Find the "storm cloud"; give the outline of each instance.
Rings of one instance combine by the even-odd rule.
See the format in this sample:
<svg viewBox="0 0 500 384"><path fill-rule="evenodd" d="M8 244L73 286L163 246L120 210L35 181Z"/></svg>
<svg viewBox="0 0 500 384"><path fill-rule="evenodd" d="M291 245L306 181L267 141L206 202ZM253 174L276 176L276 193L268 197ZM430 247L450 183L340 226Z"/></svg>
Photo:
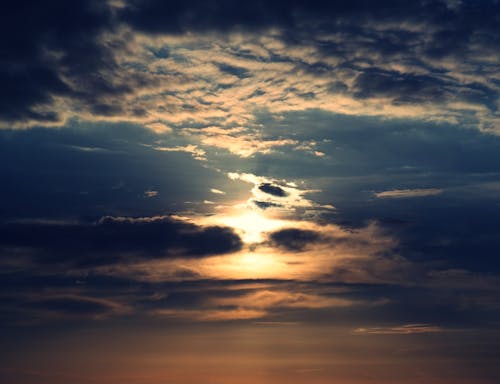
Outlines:
<svg viewBox="0 0 500 384"><path fill-rule="evenodd" d="M87 104L97 111L99 107L104 114L105 105L99 103L99 96L121 93L128 89L125 85L117 86L106 80L100 71L112 71L116 69L113 57L100 39L103 32L112 30L113 26L111 10L105 2L80 0L69 3L64 1L54 1L47 4L29 0L20 2L9 2L4 5L0 22L1 46L3 52L9 52L0 65L0 83L2 87L0 94L0 118L13 123L19 120L30 119L43 122L57 122L60 118L54 104L56 97L76 98Z"/></svg>

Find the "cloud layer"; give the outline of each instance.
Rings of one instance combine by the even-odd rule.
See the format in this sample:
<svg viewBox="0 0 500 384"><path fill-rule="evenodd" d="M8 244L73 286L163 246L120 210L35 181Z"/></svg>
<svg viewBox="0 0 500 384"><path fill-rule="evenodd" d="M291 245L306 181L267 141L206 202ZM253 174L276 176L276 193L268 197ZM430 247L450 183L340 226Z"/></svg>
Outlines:
<svg viewBox="0 0 500 384"><path fill-rule="evenodd" d="M29 27L4 47L14 53L1 69L2 76L9 85L2 90L4 125L60 124L70 117L87 119L138 121L157 131L168 131L177 125L195 129L190 133L200 142L246 156L284 146L302 147L291 138L269 137L256 126L253 111L264 108L274 112L319 109L340 113L389 116L455 122L494 132L498 130L498 68L497 3L488 0L479 7L468 1L456 2L436 1L403 5L391 0L374 5L364 1L323 3L269 1L241 6L222 0L207 4L197 1L177 2L141 1L103 3L79 1L69 10L60 1L44 8L36 4L27 5L28 13L11 4L4 14L4 35L17 23L28 20ZM63 23L61 16L69 13L76 15L72 23Z"/></svg>

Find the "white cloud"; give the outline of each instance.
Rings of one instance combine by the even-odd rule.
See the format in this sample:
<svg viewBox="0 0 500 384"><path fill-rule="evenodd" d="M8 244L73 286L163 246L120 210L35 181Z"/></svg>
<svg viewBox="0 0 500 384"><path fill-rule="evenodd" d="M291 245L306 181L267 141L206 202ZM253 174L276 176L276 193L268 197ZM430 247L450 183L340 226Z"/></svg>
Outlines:
<svg viewBox="0 0 500 384"><path fill-rule="evenodd" d="M223 191L218 189L212 188L211 187L210 192L211 192L215 194L219 194L224 195L227 193Z"/></svg>

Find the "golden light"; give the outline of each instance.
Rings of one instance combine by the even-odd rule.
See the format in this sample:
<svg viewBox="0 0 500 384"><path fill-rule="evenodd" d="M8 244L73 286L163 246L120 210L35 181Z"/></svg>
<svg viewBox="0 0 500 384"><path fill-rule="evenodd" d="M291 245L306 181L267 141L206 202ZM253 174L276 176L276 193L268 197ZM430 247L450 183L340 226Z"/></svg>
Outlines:
<svg viewBox="0 0 500 384"><path fill-rule="evenodd" d="M244 208L243 212L232 215L222 216L216 216L213 218L215 223L231 227L237 231L244 242L248 244L261 242L265 240L265 233L274 231L286 225L287 221L267 217L254 210L248 208Z"/></svg>
<svg viewBox="0 0 500 384"><path fill-rule="evenodd" d="M203 225L220 225L230 227L236 231L244 243L250 246L235 254L231 255L218 256L210 258L199 264L200 271L209 276L223 276L227 278L276 278L287 273L288 267L274 250L262 244L266 239L267 234L290 225L289 221L270 216L268 213L257 210L245 203L234 205L226 211L203 219ZM260 243L259 250L253 250L251 245Z"/></svg>
<svg viewBox="0 0 500 384"><path fill-rule="evenodd" d="M228 227L236 231L246 246L237 253L226 255L218 255L194 261L185 260L186 266L195 270L200 274L212 278L240 279L263 278L301 278L314 276L323 272L324 252L318 255L315 251L314 262L310 262L311 256L310 252L301 252L297 253L285 251L266 241L269 234L282 228L311 228L314 224L304 221L288 220L279 216L285 213L279 210L263 211L255 208L247 202L235 204L213 215L198 218L197 224L204 225L218 225Z"/></svg>
<svg viewBox="0 0 500 384"><path fill-rule="evenodd" d="M279 278L290 274L287 266L279 256L269 251L257 252L242 252L228 256L216 257L201 264L200 269L209 276L223 277L233 279L271 278Z"/></svg>

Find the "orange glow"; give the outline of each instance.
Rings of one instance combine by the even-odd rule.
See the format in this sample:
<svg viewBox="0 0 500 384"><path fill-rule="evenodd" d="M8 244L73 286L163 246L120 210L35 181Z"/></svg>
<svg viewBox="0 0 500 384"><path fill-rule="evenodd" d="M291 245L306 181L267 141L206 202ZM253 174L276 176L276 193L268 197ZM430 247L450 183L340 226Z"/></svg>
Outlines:
<svg viewBox="0 0 500 384"><path fill-rule="evenodd" d="M261 242L265 240L264 233L274 231L291 223L290 221L283 220L274 218L270 218L264 214L257 211L244 205L237 205L235 208L236 213L224 215L218 215L210 217L207 224L212 224L228 226L234 228L239 234L244 242L248 244Z"/></svg>

